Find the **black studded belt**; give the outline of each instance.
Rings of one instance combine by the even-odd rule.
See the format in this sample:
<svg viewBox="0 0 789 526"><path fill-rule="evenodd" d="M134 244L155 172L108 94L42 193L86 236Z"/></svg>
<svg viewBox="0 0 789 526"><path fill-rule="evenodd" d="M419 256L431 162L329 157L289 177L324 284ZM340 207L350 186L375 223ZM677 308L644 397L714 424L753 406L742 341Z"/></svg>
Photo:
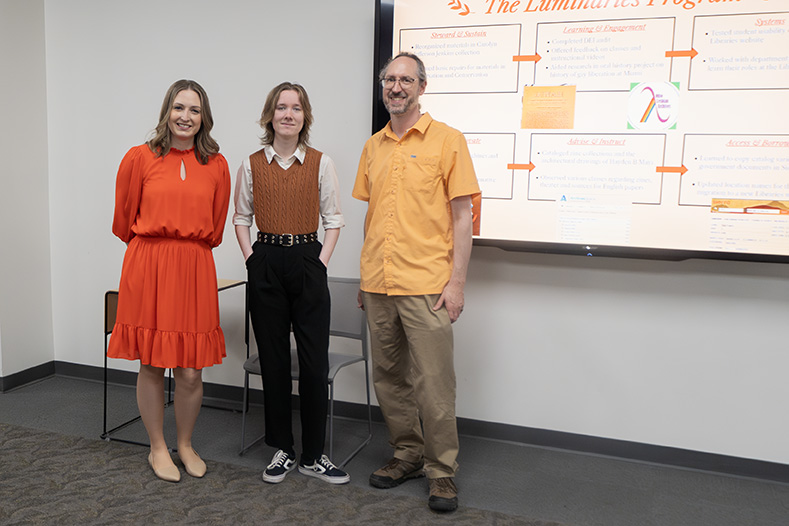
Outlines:
<svg viewBox="0 0 789 526"><path fill-rule="evenodd" d="M316 232L305 234L276 234L257 232L257 240L262 243L266 244L282 246L288 246L301 245L311 243L318 241L318 236Z"/></svg>

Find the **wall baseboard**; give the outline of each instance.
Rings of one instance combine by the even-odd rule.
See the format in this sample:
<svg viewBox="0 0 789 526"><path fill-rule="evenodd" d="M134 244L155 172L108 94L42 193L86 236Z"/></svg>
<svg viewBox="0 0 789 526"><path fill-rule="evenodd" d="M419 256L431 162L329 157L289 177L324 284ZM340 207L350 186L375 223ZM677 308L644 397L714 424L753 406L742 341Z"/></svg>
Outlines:
<svg viewBox="0 0 789 526"><path fill-rule="evenodd" d="M458 417L458 430L461 435L605 456L620 459L651 463L686 469L691 469L779 482L789 484L789 465L777 463L662 446L491 422ZM55 375L104 382L104 368L58 361L53 361L4 377L0 377L0 393ZM240 410L243 398L243 387L204 383L204 397L208 403L224 408ZM362 420L366 418L366 405L357 403L338 401L335 405L335 416ZM108 369L107 381L112 384L132 386L136 384L137 373ZM262 405L263 392L259 389L250 389L250 403ZM373 420L383 422L380 408L373 406ZM294 408L298 408L298 397L294 395Z"/></svg>
<svg viewBox="0 0 789 526"><path fill-rule="evenodd" d="M2 393L27 384L56 374L56 370L55 361L42 364L4 377L0 377L0 393Z"/></svg>

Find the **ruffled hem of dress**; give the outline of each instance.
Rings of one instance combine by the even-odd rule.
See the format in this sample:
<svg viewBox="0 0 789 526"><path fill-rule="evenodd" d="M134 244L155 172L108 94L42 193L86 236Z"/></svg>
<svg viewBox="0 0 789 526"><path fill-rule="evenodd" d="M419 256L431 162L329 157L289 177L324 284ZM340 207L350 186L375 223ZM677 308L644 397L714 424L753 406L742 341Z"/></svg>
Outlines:
<svg viewBox="0 0 789 526"><path fill-rule="evenodd" d="M220 326L209 332L197 333L155 330L117 323L113 329L107 354L111 358L138 360L143 364L161 368L189 368L200 369L221 363L226 354L224 334Z"/></svg>

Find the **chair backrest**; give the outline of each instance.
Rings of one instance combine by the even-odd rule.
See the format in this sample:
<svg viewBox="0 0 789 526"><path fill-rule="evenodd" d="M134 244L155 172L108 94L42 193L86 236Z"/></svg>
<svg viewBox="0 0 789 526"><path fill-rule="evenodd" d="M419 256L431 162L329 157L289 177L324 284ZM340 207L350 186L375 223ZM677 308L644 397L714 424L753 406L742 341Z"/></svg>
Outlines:
<svg viewBox="0 0 789 526"><path fill-rule="evenodd" d="M360 283L359 279L332 277L328 277L328 284L331 296L331 326L330 335L358 339L362 342L363 357L367 358L367 329L365 312L357 307L357 299Z"/></svg>
<svg viewBox="0 0 789 526"><path fill-rule="evenodd" d="M118 299L118 290L110 290L105 293L104 316L105 321L104 328L105 335L112 333L115 324L117 311Z"/></svg>

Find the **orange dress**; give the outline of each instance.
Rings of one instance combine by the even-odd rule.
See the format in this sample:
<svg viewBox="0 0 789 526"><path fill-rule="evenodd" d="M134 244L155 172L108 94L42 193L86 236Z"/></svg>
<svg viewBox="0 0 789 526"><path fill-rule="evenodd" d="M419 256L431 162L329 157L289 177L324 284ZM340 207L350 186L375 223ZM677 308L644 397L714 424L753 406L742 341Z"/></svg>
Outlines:
<svg viewBox="0 0 789 526"><path fill-rule="evenodd" d="M108 350L108 357L138 360L143 364L164 368L182 367L198 369L220 363L226 354L224 336L220 324L216 272L211 249L221 244L230 196L230 178L227 162L221 154L213 155L206 165L200 165L192 149L185 151L173 149L165 156L157 158L147 145L132 147L122 160L117 177L113 233L128 244L120 282L117 315ZM186 178L181 178L183 162Z"/></svg>

